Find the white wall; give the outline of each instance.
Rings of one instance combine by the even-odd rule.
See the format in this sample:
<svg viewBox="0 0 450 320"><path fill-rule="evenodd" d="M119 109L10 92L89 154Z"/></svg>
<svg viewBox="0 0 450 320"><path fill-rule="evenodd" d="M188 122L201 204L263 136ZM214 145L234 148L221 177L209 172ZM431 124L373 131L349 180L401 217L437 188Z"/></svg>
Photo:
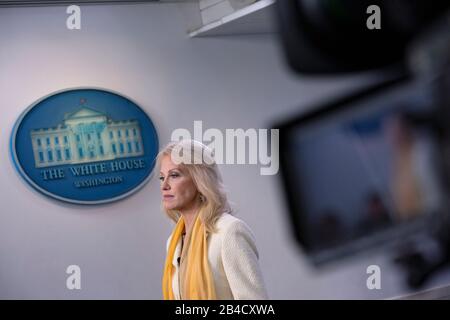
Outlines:
<svg viewBox="0 0 450 320"><path fill-rule="evenodd" d="M9 137L13 124L21 112L38 98L61 89L82 86L96 86L116 91L130 97L146 110L156 124L163 145L167 142L173 129L181 128L193 129L193 120L203 120L204 128L267 128L271 122L315 101L325 99L363 82L360 78L330 79L325 80L296 77L286 70L276 38L272 36L232 36L217 38L189 39L186 35L185 10L190 4L167 4L96 6L82 7L82 30L72 31L65 28L65 7L0 8L0 90L1 94L0 145L0 298L56 298L61 299L84 298L161 299L160 283L165 252L165 243L172 226L159 209L159 181L154 178L135 195L114 204L90 207L73 206L49 200L28 187L13 169L8 150ZM232 200L239 210L238 215L251 226L257 239L262 265L270 296L275 299L330 298L370 298L387 297L404 292L400 280L382 255L333 266L328 272L314 273L292 241L288 228L285 204L277 177L261 176L257 166L222 166L222 172ZM382 291L367 291L365 268L374 262L386 268ZM69 291L65 286L65 268L72 263L82 268L82 290Z"/></svg>

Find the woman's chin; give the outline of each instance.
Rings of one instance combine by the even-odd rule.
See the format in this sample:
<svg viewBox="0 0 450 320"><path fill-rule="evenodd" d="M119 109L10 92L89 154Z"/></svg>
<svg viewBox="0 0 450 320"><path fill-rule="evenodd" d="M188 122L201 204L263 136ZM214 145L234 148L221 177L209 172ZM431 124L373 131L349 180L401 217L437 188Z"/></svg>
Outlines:
<svg viewBox="0 0 450 320"><path fill-rule="evenodd" d="M168 204L165 204L164 207L165 210L177 210L177 206Z"/></svg>

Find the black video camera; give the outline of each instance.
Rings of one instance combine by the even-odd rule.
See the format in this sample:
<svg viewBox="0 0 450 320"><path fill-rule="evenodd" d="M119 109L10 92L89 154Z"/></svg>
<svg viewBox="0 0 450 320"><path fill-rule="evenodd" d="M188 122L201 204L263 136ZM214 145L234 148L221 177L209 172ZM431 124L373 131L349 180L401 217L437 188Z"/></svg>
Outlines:
<svg viewBox="0 0 450 320"><path fill-rule="evenodd" d="M280 129L280 169L295 237L303 250L317 267L341 257L365 251L368 247L394 248L401 251L395 261L407 268L409 286L420 287L432 273L450 262L450 114L450 2L443 0L432 1L414 0L279 0L276 4L283 47L288 63L292 70L301 75L319 76L371 71L383 74L383 80L349 96L309 109L314 111L293 116L273 126Z"/></svg>

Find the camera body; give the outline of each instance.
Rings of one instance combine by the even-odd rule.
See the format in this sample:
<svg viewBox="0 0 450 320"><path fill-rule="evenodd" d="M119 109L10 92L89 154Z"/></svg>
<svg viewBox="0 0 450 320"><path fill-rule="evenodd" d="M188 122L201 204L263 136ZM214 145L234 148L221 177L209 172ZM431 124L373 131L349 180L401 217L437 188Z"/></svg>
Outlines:
<svg viewBox="0 0 450 320"><path fill-rule="evenodd" d="M443 0L429 1L415 0L286 0L277 2L276 6L284 51L288 62L292 69L302 74L334 74L377 69L395 66L406 68L407 47L420 33L445 15L446 11L450 8L450 2ZM368 9L373 6L379 8L380 29L368 29L367 22L371 17L371 13Z"/></svg>
<svg viewBox="0 0 450 320"><path fill-rule="evenodd" d="M302 75L333 75L371 70L385 73L385 79L379 83L351 96L314 108L313 112L295 117L274 126L280 129L280 170L285 187L294 234L302 249L317 266L340 257L353 254L374 245L383 245L397 251L395 261L406 269L408 285L419 288L435 271L450 263L450 126L450 3L446 1L397 0L359 1L345 0L287 0L277 2L280 31L286 59L292 70ZM379 9L381 24L379 29L369 29L366 22L370 15L368 8L375 5Z"/></svg>

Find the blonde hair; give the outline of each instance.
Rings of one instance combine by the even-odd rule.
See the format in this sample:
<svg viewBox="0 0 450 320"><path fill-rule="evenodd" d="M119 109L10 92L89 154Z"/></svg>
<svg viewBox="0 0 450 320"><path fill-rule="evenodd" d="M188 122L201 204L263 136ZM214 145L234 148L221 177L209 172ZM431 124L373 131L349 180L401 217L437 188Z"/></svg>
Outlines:
<svg viewBox="0 0 450 320"><path fill-rule="evenodd" d="M207 232L216 232L215 224L221 214L225 212L232 214L232 210L227 198L227 196L217 164L213 157L212 150L203 144L195 140L187 139L176 142L171 142L164 147L158 154L156 158L156 167L160 169L162 158L167 155L171 156L173 162L179 164L180 169L186 171L192 179L194 184L204 200L201 203L201 213L200 218L205 225ZM161 208L174 223L178 221L181 215L177 210L168 210ZM183 158L179 158L181 149L183 153ZM190 155L190 160L185 157Z"/></svg>

